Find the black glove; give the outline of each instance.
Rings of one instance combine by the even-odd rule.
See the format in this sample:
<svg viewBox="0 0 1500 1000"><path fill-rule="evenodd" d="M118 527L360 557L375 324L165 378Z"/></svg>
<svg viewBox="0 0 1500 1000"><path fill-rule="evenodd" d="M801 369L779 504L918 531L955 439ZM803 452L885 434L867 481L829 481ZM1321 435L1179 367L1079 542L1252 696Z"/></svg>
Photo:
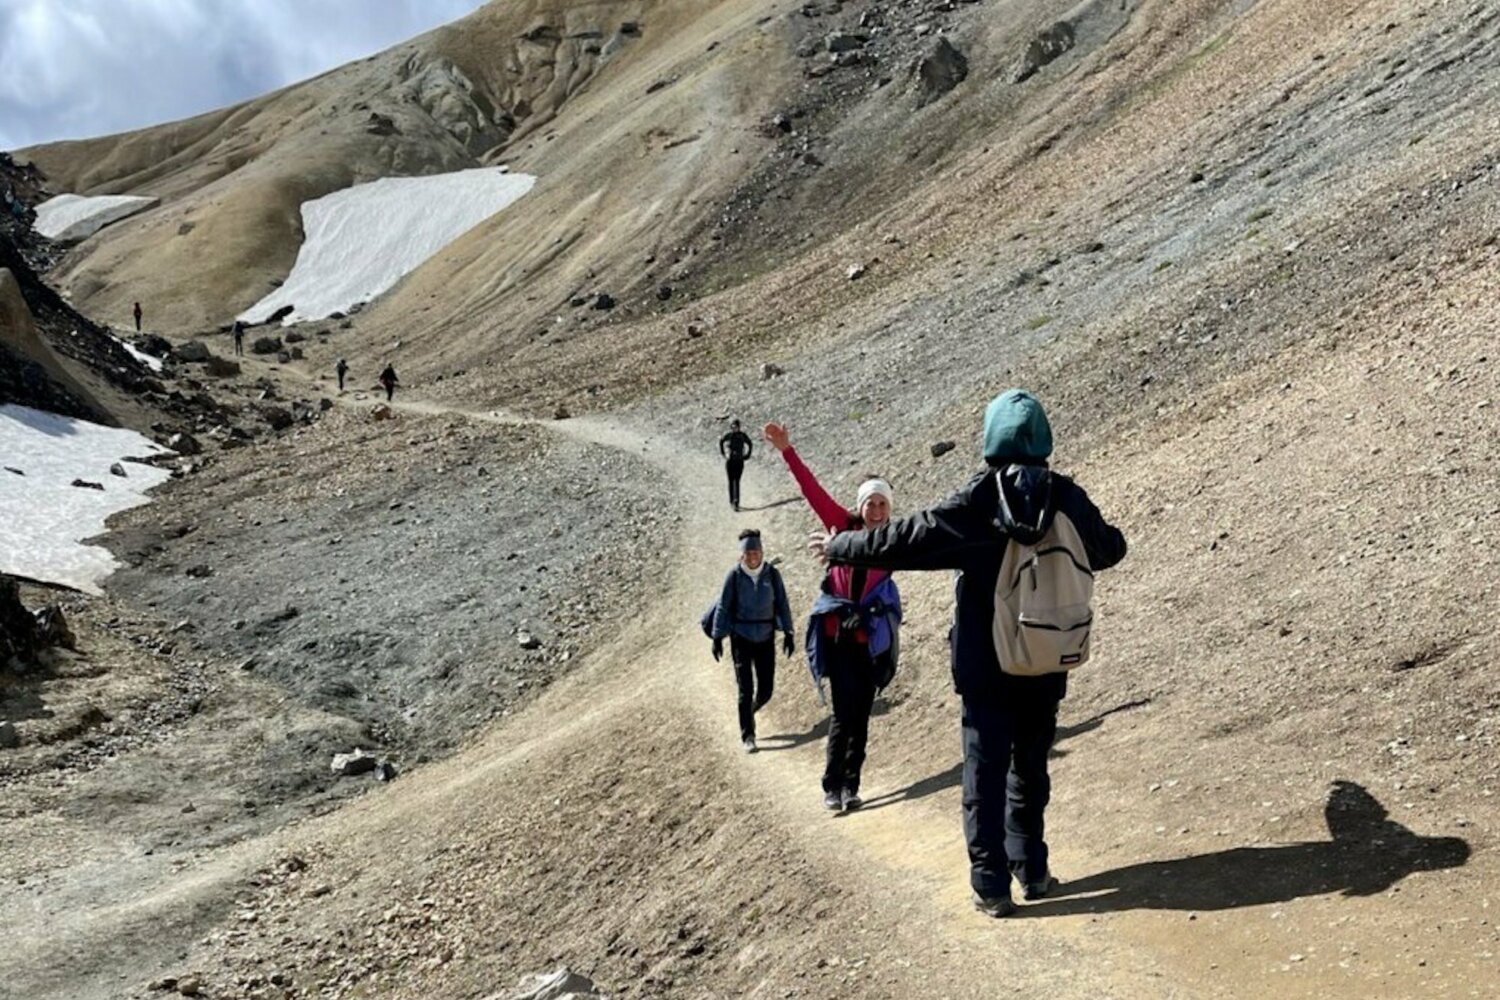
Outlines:
<svg viewBox="0 0 1500 1000"><path fill-rule="evenodd" d="M717 662L722 659L723 651L723 638L714 638L712 642L712 653L713 659Z"/></svg>
<svg viewBox="0 0 1500 1000"><path fill-rule="evenodd" d="M795 644L792 632L788 631L783 634L782 647L783 654L789 657L795 652Z"/></svg>

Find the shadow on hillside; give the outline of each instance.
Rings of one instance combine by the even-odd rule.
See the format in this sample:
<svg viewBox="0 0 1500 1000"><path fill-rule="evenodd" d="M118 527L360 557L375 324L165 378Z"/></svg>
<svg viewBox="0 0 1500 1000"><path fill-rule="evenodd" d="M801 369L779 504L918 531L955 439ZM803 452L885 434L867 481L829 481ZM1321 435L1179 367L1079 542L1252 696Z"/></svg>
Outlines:
<svg viewBox="0 0 1500 1000"><path fill-rule="evenodd" d="M1098 713L1090 718L1075 724L1058 727L1053 747L1048 756L1054 759L1065 756L1068 751L1058 749L1056 744L1092 731L1100 727L1109 716L1119 713L1145 707L1151 704L1152 699L1148 697L1126 702Z"/></svg>
<svg viewBox="0 0 1500 1000"><path fill-rule="evenodd" d="M919 780L902 789L874 797L866 801L864 811L916 800L961 785L963 764L959 762L946 770ZM1067 752L1056 749L1056 744L1092 731L1100 727L1108 716L1148 705L1151 699L1146 698L1127 702L1103 711L1088 719L1072 725L1058 727L1053 749L1049 755L1054 758L1062 756Z"/></svg>
<svg viewBox="0 0 1500 1000"><path fill-rule="evenodd" d="M1062 884L1054 897L1028 906L1021 912L1031 916L1104 913L1136 909L1207 911L1262 905L1335 892L1348 896L1368 896L1383 892L1410 874L1463 866L1470 857L1470 844L1457 837L1422 837L1389 818L1386 809L1359 784L1337 780L1324 809L1331 840L1266 847L1244 847L1168 861L1131 865Z"/></svg>

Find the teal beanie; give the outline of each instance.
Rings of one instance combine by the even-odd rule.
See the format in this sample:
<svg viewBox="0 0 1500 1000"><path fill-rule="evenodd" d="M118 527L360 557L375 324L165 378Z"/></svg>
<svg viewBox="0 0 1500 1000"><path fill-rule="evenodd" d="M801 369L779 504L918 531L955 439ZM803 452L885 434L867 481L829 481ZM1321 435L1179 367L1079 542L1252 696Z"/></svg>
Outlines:
<svg viewBox="0 0 1500 1000"><path fill-rule="evenodd" d="M1007 462L1042 462L1050 456L1053 446L1051 428L1041 403L1030 393L1020 389L1010 389L996 397L986 408L983 431L983 452L985 460L992 465Z"/></svg>

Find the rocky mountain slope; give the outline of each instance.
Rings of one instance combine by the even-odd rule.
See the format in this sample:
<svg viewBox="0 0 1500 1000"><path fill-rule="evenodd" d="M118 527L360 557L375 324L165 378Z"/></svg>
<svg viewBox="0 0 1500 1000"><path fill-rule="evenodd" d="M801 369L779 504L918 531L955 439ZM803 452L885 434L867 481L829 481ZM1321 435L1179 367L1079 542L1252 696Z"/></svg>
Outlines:
<svg viewBox="0 0 1500 1000"><path fill-rule="evenodd" d="M5 861L6 892L53 921L46 935L17 915L7 977L31 994L144 995L161 976L222 996L490 996L521 974L565 962L622 996L993 996L996 984L1065 996L1485 996L1496 971L1497 690L1484 647L1499 625L1496 445L1500 11L1438 0L1026 0L560 4L491 4L460 24L244 106L139 133L25 151L56 189L160 196L161 206L85 241L51 273L85 310L116 320L134 297L156 303L175 342L224 322L291 266L300 201L364 178L504 162L539 177L535 191L346 321L297 328L299 357L248 359L230 394L338 399L330 416L226 454L121 523L122 572L108 601L74 607L97 668L37 688L8 777L12 842L61 845ZM743 515L724 507L713 445L727 418L785 420L805 457L841 497L870 469L896 482L898 514L937 500L971 474L979 409L1011 383L1037 390L1054 416L1058 458L1131 538L1131 557L1103 580L1097 657L1064 704L1051 825L1057 869L1075 890L997 926L966 910L946 632L951 580L908 573L905 665L875 719L867 813L830 821L816 803L822 712L796 663L783 665L761 755L738 752L729 675L709 661L695 621L745 524L763 527L803 611L819 576L799 544L811 524L774 452L752 460ZM396 420L371 422L367 398L330 391L326 372L342 355L364 376L391 357L403 373ZM395 756L403 773L389 786L329 777L328 756L360 742ZM71 735L40 715L49 698L120 707ZM61 791L49 769L81 739L100 741ZM154 692L170 707L157 726L132 725Z"/></svg>

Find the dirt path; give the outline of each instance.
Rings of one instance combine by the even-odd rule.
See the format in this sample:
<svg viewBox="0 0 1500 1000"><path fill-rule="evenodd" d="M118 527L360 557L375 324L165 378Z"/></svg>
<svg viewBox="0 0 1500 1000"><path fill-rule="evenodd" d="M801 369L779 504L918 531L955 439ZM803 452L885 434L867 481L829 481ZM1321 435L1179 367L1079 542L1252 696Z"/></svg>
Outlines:
<svg viewBox="0 0 1500 1000"><path fill-rule="evenodd" d="M584 441L629 452L654 466L687 516L679 539L660 541L673 555L658 597L637 625L641 633L666 637L657 646L626 636L602 657L617 662L645 691L637 695L580 690L576 693L605 713L622 711L641 697L672 699L676 712L695 716L696 726L710 735L720 764L776 817L772 828L815 856L844 859L846 870L862 881L852 894L872 902L895 894L921 913L921 953L937 956L952 948L965 957L944 972L930 969L933 996L976 987L974 962L1013 982L1057 989L1060 965L1078 995L1171 997L1176 991L1156 977L1110 974L1153 963L1103 939L1080 937L1088 921L1011 922L1001 927L974 914L969 904L966 854L956 812L916 801L835 818L821 807L822 739L763 739L764 751L751 756L742 752L734 732L735 690L730 673L709 662L704 640L696 625L698 607L716 591L746 520L732 517L725 502L722 465L708 448L690 453L668 435L590 416L540 424ZM532 422L498 411L469 409L413 400L397 400L396 409L428 415L448 414L503 424ZM806 702L811 696L801 653L779 664L779 701ZM787 490L773 485L783 470L765 460L749 471L747 486L768 497ZM761 718L761 733L789 733L799 727L774 701ZM792 506L778 522L784 542L797 531L799 508ZM548 741L577 738L580 725L546 731ZM1021 956L1067 956L1067 961L1038 968ZM872 735L872 754L879 757L879 742L900 737L888 731ZM878 785L865 791L872 798L892 789ZM996 954L994 945L1003 938L1007 951ZM648 644L647 656L630 654ZM589 715L583 729L599 724Z"/></svg>
<svg viewBox="0 0 1500 1000"><path fill-rule="evenodd" d="M669 435L600 417L535 423L500 412L397 398L396 410L509 425L530 424L635 456L651 468L662 504L682 515L676 537L640 540L653 559L640 613L607 646L513 717L452 758L415 770L393 785L335 812L176 866L122 858L84 878L49 878L27 902L38 919L19 923L0 976L30 996L120 996L167 970L261 967L267 953L300 969L327 966L333 927L360 926L432 898L463 901L449 920L470 922L481 940L500 939L492 954L431 964L375 995L415 996L439 987L456 996L485 996L506 984L495 979L568 955L628 995L792 995L802 982L816 995L987 997L1010 990L1066 996L1152 997L1237 995L1286 956L1275 907L1232 908L1211 915L1212 943L1185 933L1197 916L1135 909L1103 916L1066 906L1044 919L989 921L967 905L966 860L953 794L912 795L909 790L942 777L955 761L894 752L916 736L877 719L865 792L875 808L837 818L821 809L819 717L799 659L780 665L777 699L761 719L762 753L745 755L734 736L734 688L728 670L709 662L696 616L734 553L737 530L754 519L785 546L805 527L800 506L771 504L737 519L724 503L721 467L709 448L691 452ZM600 920L623 922L661 895L666 913L722 913L721 940L744 924L745 899L781 893L781 910L740 949L701 969L635 983L614 942L630 933L656 939L668 931L654 916L641 928L591 936ZM692 849L653 840L694 821L738 838L730 857L754 853L746 872L726 871L723 861L698 860L673 877L673 853ZM1306 949L1334 947L1336 920L1380 918L1380 901L1341 901L1344 911L1311 908L1294 921ZM314 858L320 890L267 910L268 872L292 854ZM758 461L747 471L747 497L783 497L789 492L780 467ZM1371 995L1372 977L1332 976L1296 986L1326 995ZM1060 853L1072 873L1108 869L1106 858L1071 840ZM761 976L745 969L756 949L783 962ZM606 886L634 878L647 887L636 900ZM579 878L597 879L594 857L616 874L592 888ZM640 818L682 807L663 829ZM1389 996L1395 973L1381 971L1374 993ZM609 518L609 510L581 510L578 516Z"/></svg>

